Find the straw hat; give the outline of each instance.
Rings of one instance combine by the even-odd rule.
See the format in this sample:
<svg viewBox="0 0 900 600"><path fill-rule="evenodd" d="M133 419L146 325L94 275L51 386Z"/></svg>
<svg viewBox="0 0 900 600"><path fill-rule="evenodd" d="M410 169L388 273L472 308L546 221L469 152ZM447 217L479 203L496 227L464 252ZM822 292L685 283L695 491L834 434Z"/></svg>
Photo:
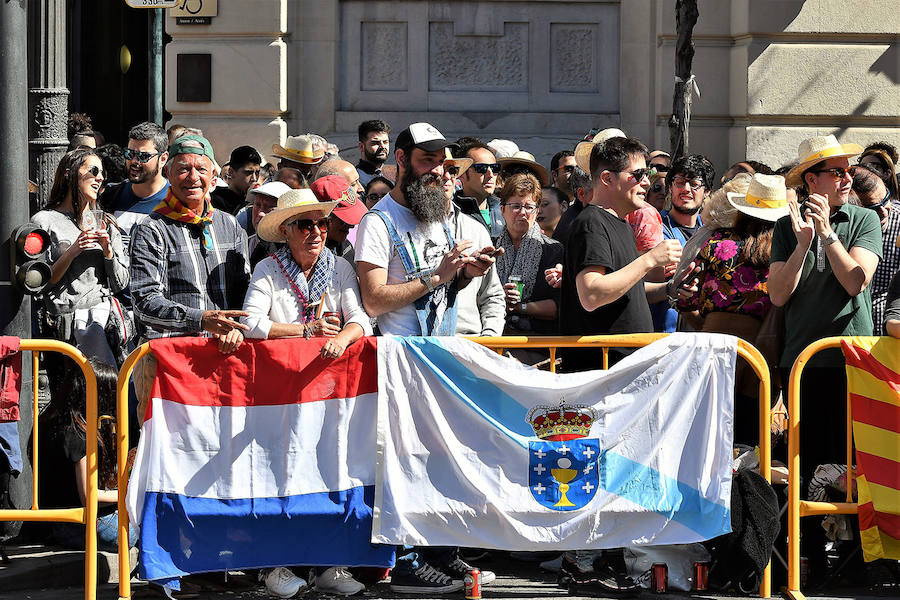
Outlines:
<svg viewBox="0 0 900 600"><path fill-rule="evenodd" d="M574 155L577 166L590 175L590 156L593 149L597 144L601 144L609 139L617 137L626 137L625 133L621 130L616 128L609 128L601 131L594 136L591 141L584 141L579 143L575 148Z"/></svg>
<svg viewBox="0 0 900 600"><path fill-rule="evenodd" d="M798 151L800 162L788 172L785 178L787 186L794 187L806 184L802 179L803 172L819 162L832 158L841 158L859 155L864 150L860 145L852 143L840 144L834 135L828 135L809 138L801 142Z"/></svg>
<svg viewBox="0 0 900 600"><path fill-rule="evenodd" d="M752 217L773 222L789 213L786 193L785 178L779 175L754 174L745 194L730 192L726 193L729 203L737 210Z"/></svg>
<svg viewBox="0 0 900 600"><path fill-rule="evenodd" d="M445 148L445 159L443 164L444 168L454 166L459 168L459 172L458 176L460 176L475 162L470 158L454 158L450 152L449 148Z"/></svg>
<svg viewBox="0 0 900 600"><path fill-rule="evenodd" d="M531 153L524 151L518 151L511 156L506 158L501 158L497 161L501 166L501 173L503 168L510 164L519 164L524 166L531 170L537 177L542 187L547 187L551 183L547 169L536 161Z"/></svg>
<svg viewBox="0 0 900 600"><path fill-rule="evenodd" d="M319 202L315 194L309 189L305 188L287 191L278 197L276 208L264 216L260 221L257 227L257 234L261 239L272 242L286 242L286 237L280 230L280 226L295 216L309 212L320 211L327 215L331 213L337 202Z"/></svg>
<svg viewBox="0 0 900 600"><path fill-rule="evenodd" d="M315 165L323 161L324 155L324 148L315 148L315 141L312 136L306 134L298 136L288 136L284 146L277 144L273 144L272 148L272 152L274 156L305 165Z"/></svg>

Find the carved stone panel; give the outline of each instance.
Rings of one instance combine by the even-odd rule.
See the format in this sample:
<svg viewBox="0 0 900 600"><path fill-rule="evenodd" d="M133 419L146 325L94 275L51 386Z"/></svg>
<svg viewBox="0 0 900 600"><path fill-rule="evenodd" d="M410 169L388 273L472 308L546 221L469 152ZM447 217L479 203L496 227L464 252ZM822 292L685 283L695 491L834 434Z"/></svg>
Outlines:
<svg viewBox="0 0 900 600"><path fill-rule="evenodd" d="M529 55L528 23L505 23L503 36L454 35L454 23L446 22L431 22L430 26L429 47L429 89L435 91L445 90L462 91L528 91Z"/></svg>
<svg viewBox="0 0 900 600"><path fill-rule="evenodd" d="M407 62L408 48L408 24L404 22L361 22L361 38L362 57L360 90L393 91L406 91L408 87L408 66Z"/></svg>
<svg viewBox="0 0 900 600"><path fill-rule="evenodd" d="M599 29L596 24L580 23L550 23L550 47L551 51L550 70L550 92L597 92L599 88L598 49Z"/></svg>

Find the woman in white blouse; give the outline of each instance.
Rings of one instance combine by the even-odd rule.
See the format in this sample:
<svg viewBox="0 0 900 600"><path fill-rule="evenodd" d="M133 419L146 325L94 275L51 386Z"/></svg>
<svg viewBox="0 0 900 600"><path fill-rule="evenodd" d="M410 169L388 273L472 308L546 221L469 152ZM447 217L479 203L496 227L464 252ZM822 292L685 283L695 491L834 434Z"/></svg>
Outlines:
<svg viewBox="0 0 900 600"><path fill-rule="evenodd" d="M319 202L310 189L287 191L279 197L276 209L267 214L258 224L257 231L260 238L272 242L286 242L285 246L260 262L254 270L243 308L250 315L242 319L249 328L247 338L267 339L302 336L307 338L322 336L329 338L322 347L322 357L338 358L356 340L372 333L370 319L362 305L355 271L350 263L328 251L323 251L328 227L328 217L337 202Z"/></svg>

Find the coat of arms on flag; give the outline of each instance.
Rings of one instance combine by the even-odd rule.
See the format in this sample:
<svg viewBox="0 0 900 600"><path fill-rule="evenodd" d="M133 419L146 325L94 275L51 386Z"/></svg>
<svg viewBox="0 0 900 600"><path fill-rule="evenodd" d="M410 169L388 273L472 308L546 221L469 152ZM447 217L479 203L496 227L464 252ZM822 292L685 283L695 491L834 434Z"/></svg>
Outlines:
<svg viewBox="0 0 900 600"><path fill-rule="evenodd" d="M584 507L595 496L599 480L598 474L599 440L586 438L597 415L592 408L583 406L568 406L561 402L559 407L537 406L529 411L527 420L532 426L536 434L542 441L529 441L529 487L534 498L542 505L553 510L568 511Z"/></svg>

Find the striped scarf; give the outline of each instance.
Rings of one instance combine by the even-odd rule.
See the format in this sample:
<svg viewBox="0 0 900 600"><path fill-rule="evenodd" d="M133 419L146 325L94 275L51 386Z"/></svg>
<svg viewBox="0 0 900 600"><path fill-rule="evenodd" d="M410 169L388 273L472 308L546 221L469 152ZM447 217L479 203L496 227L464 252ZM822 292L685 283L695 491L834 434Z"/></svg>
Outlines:
<svg viewBox="0 0 900 600"><path fill-rule="evenodd" d="M202 232L203 248L208 251L212 249L212 237L208 226L212 225L212 217L213 209L208 196L204 201L204 211L202 216L199 216L194 212L188 208L179 200L174 195L170 186L164 199L154 208L154 212L172 220L199 226Z"/></svg>
<svg viewBox="0 0 900 600"><path fill-rule="evenodd" d="M295 260L289 247L285 245L272 255L292 289L294 293L300 315L301 322L305 323L314 320L317 307L324 301L323 297L331 283L335 268L335 255L324 247L312 269L309 282L304 275L302 267Z"/></svg>

